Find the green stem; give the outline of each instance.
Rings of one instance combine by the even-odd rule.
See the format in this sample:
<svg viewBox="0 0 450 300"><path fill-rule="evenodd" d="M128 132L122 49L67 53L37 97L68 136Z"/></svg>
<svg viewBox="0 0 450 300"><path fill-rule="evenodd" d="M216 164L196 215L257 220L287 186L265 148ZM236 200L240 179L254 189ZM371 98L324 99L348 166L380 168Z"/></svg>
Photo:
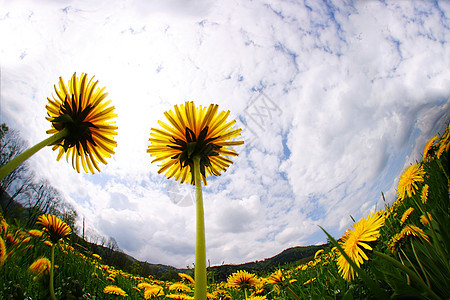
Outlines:
<svg viewBox="0 0 450 300"><path fill-rule="evenodd" d="M44 147L53 144L59 140L65 137L69 132L67 128L64 129L44 140L32 147L26 150L22 153L18 155L6 164L0 168L0 180L4 179L5 177L22 163L38 151Z"/></svg>
<svg viewBox="0 0 450 300"><path fill-rule="evenodd" d="M425 271L421 262L418 257L416 252L415 249L412 239L411 240L411 246L415 257L421 269L422 273L423 273L426 280L427 285L431 288L431 285L428 277L426 272Z"/></svg>
<svg viewBox="0 0 450 300"><path fill-rule="evenodd" d="M427 212L422 206L422 204L413 197L412 199L421 212L425 217L429 223L432 236L433 236L434 243L437 249L441 255L446 265L446 268L449 269L449 266L447 256L441 245L441 241L437 236L433 227L430 219Z"/></svg>
<svg viewBox="0 0 450 300"><path fill-rule="evenodd" d="M50 297L52 300L56 300L55 294L54 291L54 251L56 244L57 243L53 243L51 250L51 259L50 278L50 282L49 286L50 292Z"/></svg>
<svg viewBox="0 0 450 300"><path fill-rule="evenodd" d="M197 300L205 300L206 298L207 275L206 272L206 257L205 234L204 214L203 205L202 189L201 185L200 164L200 156L193 157L194 165L194 178L196 190L196 247L195 270L195 283L194 298Z"/></svg>
<svg viewBox="0 0 450 300"><path fill-rule="evenodd" d="M333 245L337 247L337 248L341 254L355 271L361 278L366 284L371 291L373 292L376 299L389 299L389 298L385 291L381 289L375 281L371 279L369 275L362 269L358 267L354 261L350 258L339 244L327 231L320 226L319 226L324 232L333 244Z"/></svg>
<svg viewBox="0 0 450 300"><path fill-rule="evenodd" d="M416 275L417 274L399 262L395 259L383 253L377 252L379 251L374 250L373 253L377 256L381 258L395 266L409 275L411 279L421 286L431 298L436 299L440 299L440 297L433 292L430 287L428 287L422 279Z"/></svg>
<svg viewBox="0 0 450 300"><path fill-rule="evenodd" d="M291 288L288 286L286 286L287 288L293 295L296 299L300 300L300 298L294 293L296 292L293 292Z"/></svg>

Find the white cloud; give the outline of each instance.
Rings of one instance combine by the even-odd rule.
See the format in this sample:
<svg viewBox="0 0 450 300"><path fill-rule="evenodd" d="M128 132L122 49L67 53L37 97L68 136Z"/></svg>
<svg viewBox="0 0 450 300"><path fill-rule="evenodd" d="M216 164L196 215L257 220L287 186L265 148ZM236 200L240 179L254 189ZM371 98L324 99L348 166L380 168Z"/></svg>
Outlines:
<svg viewBox="0 0 450 300"><path fill-rule="evenodd" d="M63 160L55 162L56 153L44 148L29 161L39 175L49 179L72 202L89 227L106 236L113 236L124 250L140 259L182 267L193 263L195 244L195 207L190 199L192 192L184 186L173 196L173 184L157 173L158 168L146 151L150 131L173 105L192 100L199 104L219 103L221 109L231 111L231 116L243 130L245 145L235 148L240 154L228 171L218 178L210 178L204 189L208 253L211 264L237 263L270 257L288 247L323 242L327 239L317 224L339 236L351 222L349 215L358 218L381 205L381 191L389 202L394 198L396 181L404 166L419 158L425 142L443 128L449 117L449 40L448 21L450 10L446 2L359 2L355 4L298 3L274 1L267 3L259 2L165 1L125 1L46 1L39 4L29 1L8 2L0 8L1 61L2 65L1 119L20 131L31 146L44 138L49 125L45 118L45 105L60 75L66 80L76 71L93 75L106 90L117 112L118 135L116 153L97 175L78 174Z"/></svg>

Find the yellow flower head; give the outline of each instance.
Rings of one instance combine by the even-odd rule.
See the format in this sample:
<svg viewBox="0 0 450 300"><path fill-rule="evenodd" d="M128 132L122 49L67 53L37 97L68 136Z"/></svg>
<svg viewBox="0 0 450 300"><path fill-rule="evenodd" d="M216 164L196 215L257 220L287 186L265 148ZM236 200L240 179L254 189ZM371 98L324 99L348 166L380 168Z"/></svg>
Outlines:
<svg viewBox="0 0 450 300"><path fill-rule="evenodd" d="M429 221L433 221L433 219L431 215L427 212L425 216L425 214L421 215L420 220L420 221L424 226L428 226L430 225Z"/></svg>
<svg viewBox="0 0 450 300"><path fill-rule="evenodd" d="M232 141L233 138L240 136L241 129L235 129L231 126L235 125L235 120L227 122L230 111L218 113L218 105L212 104L207 108L200 106L196 108L193 102L187 102L183 105L175 105L174 111L164 112L170 126L160 120L158 123L163 129L152 128L150 141L151 143L146 151L156 158L151 162L161 162L160 168L158 173L164 173L167 178L174 177L177 181L194 183L194 175L193 158L197 156L200 157L200 171L203 182L206 186L206 178L211 175L218 176L230 166L233 162L226 156L237 156L238 154L232 149L227 147L241 145L244 141Z"/></svg>
<svg viewBox="0 0 450 300"><path fill-rule="evenodd" d="M283 282L285 278L284 277L281 271L281 270L278 269L278 270L271 274L268 279L267 283L270 284L275 284Z"/></svg>
<svg viewBox="0 0 450 300"><path fill-rule="evenodd" d="M99 260L103 259L101 257L101 256L95 253L91 255L93 256L93 257Z"/></svg>
<svg viewBox="0 0 450 300"><path fill-rule="evenodd" d="M409 217L414 210L415 209L411 207L407 209L403 214L400 221L400 225L404 225L403 224Z"/></svg>
<svg viewBox="0 0 450 300"><path fill-rule="evenodd" d="M93 81L93 76L89 81L86 74L82 74L79 79L74 72L72 78L68 81L68 88L60 76L59 86L54 85L55 91L57 96L52 99L48 98L48 104L46 107L48 114L47 120L52 121L52 128L46 132L49 134L54 134L67 128L68 134L53 146L53 150L59 149L58 162L65 152L66 154L67 162L71 156L73 168L80 172L80 160L84 171L94 173L94 168L100 171L97 162L101 162L106 165L105 158L109 158L114 153L113 149L117 143L113 140L113 136L117 134L117 128L111 120L117 116L113 111L114 107L109 105L111 101L104 101L108 94L104 92L105 88L97 88L98 81Z"/></svg>
<svg viewBox="0 0 450 300"><path fill-rule="evenodd" d="M366 242L371 242L376 241L380 234L379 230L384 224L385 219L381 213L377 212L378 213L370 214L366 217L364 217L358 222L353 224L343 235L341 245L344 251L349 257L358 267L365 262L363 261L368 259L367 255L364 252L362 248L368 250L372 250L371 246ZM343 278L349 281L353 280L355 276L354 270L341 253L337 258L337 263L341 274Z"/></svg>
<svg viewBox="0 0 450 300"><path fill-rule="evenodd" d="M322 249L321 249L317 251L314 256L314 259L316 259L323 254L324 250Z"/></svg>
<svg viewBox="0 0 450 300"><path fill-rule="evenodd" d="M41 257L37 259L30 265L29 269L32 274L37 275L41 275L43 274L48 275L51 267L51 263L50 262L47 258L43 257Z"/></svg>
<svg viewBox="0 0 450 300"><path fill-rule="evenodd" d="M415 192L418 188L417 183L424 181L424 177L425 173L423 167L418 164L414 164L404 171L400 178L398 185L398 199L403 200L406 196L411 197L415 194Z"/></svg>
<svg viewBox="0 0 450 300"><path fill-rule="evenodd" d="M28 233L30 235L34 237L41 237L43 233L41 230L31 229L33 230L29 230Z"/></svg>
<svg viewBox="0 0 450 300"><path fill-rule="evenodd" d="M181 278L186 280L193 284L194 284L194 280L190 275L183 273L178 273L178 274Z"/></svg>
<svg viewBox="0 0 450 300"><path fill-rule="evenodd" d="M55 243L57 242L62 238L66 236L71 234L72 232L69 226L64 222L60 219L54 215L49 214L45 214L38 217L36 224L39 224L44 226L44 231L49 235L51 242Z"/></svg>
<svg viewBox="0 0 450 300"><path fill-rule="evenodd" d="M168 298L180 300L192 300L195 298L193 297L188 295L182 294L170 294L166 295L166 298Z"/></svg>
<svg viewBox="0 0 450 300"><path fill-rule="evenodd" d="M164 295L164 292L162 287L158 286L156 286L149 288L145 289L144 294L144 298L147 299L154 297L156 297Z"/></svg>
<svg viewBox="0 0 450 300"><path fill-rule="evenodd" d="M424 147L423 154L423 161L425 162L429 159L431 155L431 151L430 151L434 146L435 141L438 139L438 136L434 136L433 138L428 141Z"/></svg>
<svg viewBox="0 0 450 300"><path fill-rule="evenodd" d="M113 285L109 285L104 288L103 293L107 294L116 295L124 297L126 297L128 296L125 291L118 287Z"/></svg>
<svg viewBox="0 0 450 300"><path fill-rule="evenodd" d="M421 197L422 203L425 204L427 203L428 199L429 189L429 185L427 184L425 184L422 190Z"/></svg>
<svg viewBox="0 0 450 300"><path fill-rule="evenodd" d="M255 274L248 273L247 271L243 270L239 270L228 277L227 282L229 286L234 287L241 289L247 289L247 288L256 286L259 282Z"/></svg>
<svg viewBox="0 0 450 300"><path fill-rule="evenodd" d="M5 262L6 258L6 245L2 237L0 235L0 267Z"/></svg>
<svg viewBox="0 0 450 300"><path fill-rule="evenodd" d="M431 244L429 237L425 234L423 230L416 226L411 224L409 224L405 226L400 233L400 235L402 238L411 237L418 237L422 239Z"/></svg>
<svg viewBox="0 0 450 300"><path fill-rule="evenodd" d="M192 292L191 288L186 285L182 283L174 283L169 286L169 290L171 291L188 292Z"/></svg>

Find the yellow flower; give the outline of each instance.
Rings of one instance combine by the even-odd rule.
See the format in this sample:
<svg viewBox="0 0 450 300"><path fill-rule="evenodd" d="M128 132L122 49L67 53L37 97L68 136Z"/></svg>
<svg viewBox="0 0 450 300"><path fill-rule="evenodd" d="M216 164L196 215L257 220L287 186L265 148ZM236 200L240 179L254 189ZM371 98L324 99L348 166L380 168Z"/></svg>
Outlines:
<svg viewBox="0 0 450 300"><path fill-rule="evenodd" d="M429 188L428 184L425 184L422 190L421 197L422 203L425 204L426 204L428 200Z"/></svg>
<svg viewBox="0 0 450 300"><path fill-rule="evenodd" d="M282 270L277 270L269 276L267 283L270 284L275 284L280 283L284 281L284 277L281 271Z"/></svg>
<svg viewBox="0 0 450 300"><path fill-rule="evenodd" d="M316 279L317 278L313 278L309 280L307 280L307 281L303 283L303 285L307 285L315 281Z"/></svg>
<svg viewBox="0 0 450 300"><path fill-rule="evenodd" d="M427 235L419 228L417 226L408 224L401 231L401 232L394 235L389 242L388 247L391 251L394 254L398 254L397 253L400 248L406 241L408 237L419 237L430 243L430 241Z"/></svg>
<svg viewBox="0 0 450 300"><path fill-rule="evenodd" d="M405 226L400 233L400 235L404 238L409 236L414 237L419 237L431 244L429 237L425 234L423 230L418 227L414 225L409 224Z"/></svg>
<svg viewBox="0 0 450 300"><path fill-rule="evenodd" d="M44 231L50 236L50 240L54 243L56 243L62 238L66 236L71 234L72 231L68 225L60 219L54 215L49 214L45 214L38 217L36 224L39 224L44 226Z"/></svg>
<svg viewBox="0 0 450 300"><path fill-rule="evenodd" d="M195 298L193 297L188 295L182 294L170 294L165 296L168 298L180 300L192 300Z"/></svg>
<svg viewBox="0 0 450 300"><path fill-rule="evenodd" d="M440 158L444 152L449 150L450 144L450 122L441 138L439 142L438 141L438 146L437 157Z"/></svg>
<svg viewBox="0 0 450 300"><path fill-rule="evenodd" d="M321 249L317 251L314 256L314 259L317 259L322 253L323 255L324 250L322 249Z"/></svg>
<svg viewBox="0 0 450 300"><path fill-rule="evenodd" d="M104 288L103 293L108 294L121 296L126 297L128 296L125 291L118 287L113 285L109 285Z"/></svg>
<svg viewBox="0 0 450 300"><path fill-rule="evenodd" d="M182 283L174 283L170 285L169 288L170 291L174 291L187 292L192 292L191 288L190 288L186 285Z"/></svg>
<svg viewBox="0 0 450 300"><path fill-rule="evenodd" d="M194 280L190 275L182 273L178 273L178 274L182 279L186 279L188 281L193 284L194 282Z"/></svg>
<svg viewBox="0 0 450 300"><path fill-rule="evenodd" d="M155 285L154 286L146 287L144 291L144 298L147 299L151 298L152 297L156 297L164 295L164 292L162 287Z"/></svg>
<svg viewBox="0 0 450 300"><path fill-rule="evenodd" d="M255 274L248 273L247 271L243 270L239 270L228 277L227 282L230 287L234 287L242 289L247 289L247 288L256 286L259 282Z"/></svg>
<svg viewBox="0 0 450 300"><path fill-rule="evenodd" d="M117 143L113 140L113 136L117 134L117 128L111 120L118 116L113 112L114 107L109 105L111 101L104 101L108 94L104 92L105 88L97 88L98 81L93 81L93 76L88 82L87 74L82 73L79 79L74 72L72 77L68 82L68 88L65 84L62 78L59 79L59 86L54 86L55 91L57 96L52 99L48 98L48 104L46 107L48 115L47 119L52 123L52 128L46 132L49 134L54 134L66 128L68 129L68 134L53 146L53 150L59 149L58 162L65 152L67 161L71 158L73 168L80 172L80 160L84 171L94 173L94 168L100 171L97 162L107 163L104 158L108 158L114 153L113 149Z"/></svg>
<svg viewBox="0 0 450 300"><path fill-rule="evenodd" d="M30 231L29 229L28 234L34 237L41 237L43 233L41 230L37 230L33 229L31 230Z"/></svg>
<svg viewBox="0 0 450 300"><path fill-rule="evenodd" d="M408 219L410 215L414 210L415 209L411 207L407 209L403 214L400 221L400 225L404 225L402 224Z"/></svg>
<svg viewBox="0 0 450 300"><path fill-rule="evenodd" d="M174 111L165 112L165 115L171 125L168 125L160 121L158 122L162 129L151 128L151 138L148 140L152 143L148 147L147 152L156 158L151 162L161 162L160 168L158 173L164 173L167 178L174 177L177 181L194 183L194 176L193 157L200 156L200 172L202 176L202 181L206 186L206 178L211 175L218 176L230 166L233 162L226 156L237 156L238 154L232 149L227 147L241 145L244 141L232 141L233 138L240 136L241 129L234 129L235 120L228 122L226 120L230 113L229 111L218 113L218 105L212 104L207 108L200 106L196 108L193 102L187 102L183 105L175 105Z"/></svg>
<svg viewBox="0 0 450 300"><path fill-rule="evenodd" d="M101 260L102 259L100 255L93 253L95 254L92 254L93 257L99 260Z"/></svg>
<svg viewBox="0 0 450 300"><path fill-rule="evenodd" d="M344 251L349 257L358 267L365 262L363 261L368 259L367 255L364 252L362 248L368 250L372 250L371 246L366 242L372 242L377 240L380 235L379 230L384 224L385 219L380 212L377 212L362 218L359 222L353 224L344 234L340 243ZM355 276L355 272L351 266L341 253L337 258L337 262L339 269L339 271L344 279L351 281Z"/></svg>
<svg viewBox="0 0 450 300"><path fill-rule="evenodd" d="M263 300L267 299L266 296L251 296L246 299L248 300Z"/></svg>
<svg viewBox="0 0 450 300"><path fill-rule="evenodd" d="M427 213L428 219L423 213L420 218L420 222L425 226L427 226L431 224L428 222L433 220L431 215L427 212L426 215Z"/></svg>
<svg viewBox="0 0 450 300"><path fill-rule="evenodd" d="M30 265L29 269L32 274L37 275L41 275L43 274L48 275L51 267L51 263L50 262L47 258L43 257L41 257L37 259Z"/></svg>
<svg viewBox="0 0 450 300"><path fill-rule="evenodd" d="M423 160L424 162L428 160L429 160L430 156L430 151L433 147L435 142L438 138L438 136L435 136L427 142L424 148L423 153Z"/></svg>
<svg viewBox="0 0 450 300"><path fill-rule="evenodd" d="M398 185L398 199L403 200L407 194L409 198L413 196L418 188L417 183L425 181L423 177L425 174L423 167L418 164L414 164L404 171L400 178Z"/></svg>
<svg viewBox="0 0 450 300"><path fill-rule="evenodd" d="M2 266L6 259L6 245L2 237L0 235L0 266Z"/></svg>

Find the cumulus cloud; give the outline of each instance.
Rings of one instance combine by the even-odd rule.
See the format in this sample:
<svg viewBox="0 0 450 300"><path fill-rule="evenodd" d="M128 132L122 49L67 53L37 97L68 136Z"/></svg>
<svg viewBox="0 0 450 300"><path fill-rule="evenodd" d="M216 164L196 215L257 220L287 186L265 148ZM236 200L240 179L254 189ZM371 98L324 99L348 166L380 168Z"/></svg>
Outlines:
<svg viewBox="0 0 450 300"><path fill-rule="evenodd" d="M18 129L31 146L46 137L45 104L60 76L67 80L75 71L93 75L106 90L117 112L118 135L116 153L97 175L77 174L65 161L55 162L56 154L49 149L42 150L29 161L38 175L49 179L76 208L91 230L115 238L122 249L139 259L182 267L193 263L195 247L195 211L192 188L164 179L146 152L150 130L173 105L192 100L201 105L217 102L222 110L231 110L231 116L243 130L244 145L236 148L239 154L225 174L209 180L204 190L206 221L207 255L212 264L245 262L273 256L287 247L325 242L326 238L317 225L323 226L338 237L351 222L350 215L357 219L372 210L382 207L381 191L389 202L394 199L396 182L403 168L420 157L425 142L438 132L442 133L449 116L449 5L445 2L421 1L388 3L372 1L352 3L304 2L253 2L171 1L109 1L46 1L36 4L30 1L14 1L0 7L0 33L2 37L1 120Z"/></svg>

